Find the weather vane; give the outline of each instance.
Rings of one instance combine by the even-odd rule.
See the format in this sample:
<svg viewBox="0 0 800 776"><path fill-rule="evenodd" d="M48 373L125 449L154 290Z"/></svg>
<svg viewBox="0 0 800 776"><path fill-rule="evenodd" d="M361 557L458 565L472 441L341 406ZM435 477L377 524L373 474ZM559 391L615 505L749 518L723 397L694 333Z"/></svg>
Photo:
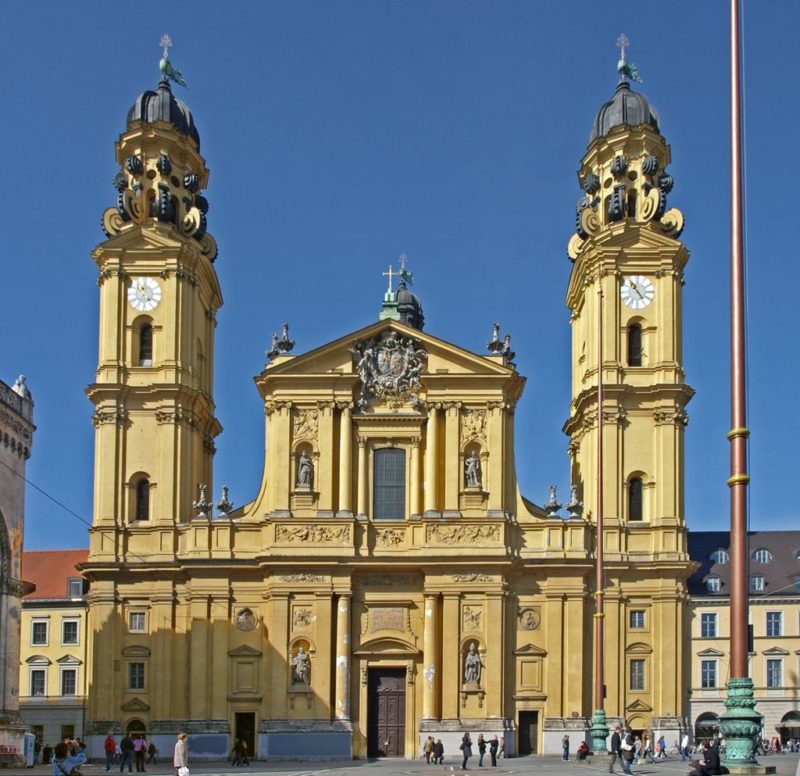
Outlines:
<svg viewBox="0 0 800 776"><path fill-rule="evenodd" d="M163 52L163 56L159 64L160 70L166 80L171 80L187 89L188 85L183 77L181 72L170 63L169 56L169 49L173 44L171 37L168 33L164 33L161 38L159 43Z"/></svg>
<svg viewBox="0 0 800 776"><path fill-rule="evenodd" d="M633 63L626 60L626 48L630 45L630 41L625 33L621 33L618 38L616 44L620 49L620 58L618 62L617 69L623 81L629 78L634 82L643 83L639 74L637 66Z"/></svg>

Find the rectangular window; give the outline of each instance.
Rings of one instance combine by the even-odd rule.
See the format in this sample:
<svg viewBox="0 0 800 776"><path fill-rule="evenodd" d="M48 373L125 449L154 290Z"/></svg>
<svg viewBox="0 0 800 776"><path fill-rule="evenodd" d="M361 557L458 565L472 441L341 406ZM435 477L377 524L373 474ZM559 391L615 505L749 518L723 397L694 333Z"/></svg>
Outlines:
<svg viewBox="0 0 800 776"><path fill-rule="evenodd" d="M406 518L405 499L406 484L405 469L405 451L393 448L377 449L374 454L374 493L373 518L385 520L402 520Z"/></svg>
<svg viewBox="0 0 800 776"><path fill-rule="evenodd" d="M716 638L717 634L717 613L701 613L701 638Z"/></svg>
<svg viewBox="0 0 800 776"><path fill-rule="evenodd" d="M43 669L32 669L30 672L30 695L36 697L43 697L46 693L46 671Z"/></svg>
<svg viewBox="0 0 800 776"><path fill-rule="evenodd" d="M630 690L645 690L645 659L632 659L630 662Z"/></svg>
<svg viewBox="0 0 800 776"><path fill-rule="evenodd" d="M631 610L629 613L629 625L630 629L645 629L645 610Z"/></svg>
<svg viewBox="0 0 800 776"><path fill-rule="evenodd" d="M83 596L83 578L70 578L67 583L68 585L67 594L69 598L79 598Z"/></svg>
<svg viewBox="0 0 800 776"><path fill-rule="evenodd" d="M768 688L778 688L782 687L782 659L768 659L766 665L766 683Z"/></svg>
<svg viewBox="0 0 800 776"><path fill-rule="evenodd" d="M766 612L766 635L769 637L778 637L782 636L782 612Z"/></svg>
<svg viewBox="0 0 800 776"><path fill-rule="evenodd" d="M31 645L47 645L48 641L48 622L45 620L34 620L32 623L31 638Z"/></svg>
<svg viewBox="0 0 800 776"><path fill-rule="evenodd" d="M134 632L145 632L145 612L129 612L129 631Z"/></svg>
<svg viewBox="0 0 800 776"><path fill-rule="evenodd" d="M78 620L62 620L62 645L78 645L79 641Z"/></svg>
<svg viewBox="0 0 800 776"><path fill-rule="evenodd" d="M145 686L145 663L129 663L129 690L144 690Z"/></svg>
<svg viewBox="0 0 800 776"><path fill-rule="evenodd" d="M717 660L701 660L701 688L717 688Z"/></svg>
<svg viewBox="0 0 800 776"><path fill-rule="evenodd" d="M77 669L62 669L61 676L61 695L66 696L75 696L77 693Z"/></svg>

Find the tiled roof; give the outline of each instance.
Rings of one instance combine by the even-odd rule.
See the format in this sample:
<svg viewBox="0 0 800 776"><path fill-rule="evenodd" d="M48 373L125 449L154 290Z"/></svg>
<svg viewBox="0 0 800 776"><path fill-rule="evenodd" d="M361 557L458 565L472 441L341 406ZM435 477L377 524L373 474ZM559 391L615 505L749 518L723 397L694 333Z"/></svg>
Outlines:
<svg viewBox="0 0 800 776"><path fill-rule="evenodd" d="M25 596L23 600L50 599L68 599L68 579L82 576L74 566L86 562L88 555L88 548L80 549L33 551L25 551L22 555L22 576L25 581L35 584L37 590Z"/></svg>
<svg viewBox="0 0 800 776"><path fill-rule="evenodd" d="M800 572L800 531L755 531L748 533L748 576L759 575L764 577L764 592L752 593L753 597L797 594L796 580ZM689 592L694 595L716 595L707 591L705 581L708 577L719 576L720 588L718 596L730 596L731 563L720 564L712 561L711 556L715 550L725 550L730 556L730 533L726 532L689 532L688 539L689 554L693 560L701 564L699 570L688 580ZM764 548L773 556L769 563L759 563L752 558L753 552Z"/></svg>

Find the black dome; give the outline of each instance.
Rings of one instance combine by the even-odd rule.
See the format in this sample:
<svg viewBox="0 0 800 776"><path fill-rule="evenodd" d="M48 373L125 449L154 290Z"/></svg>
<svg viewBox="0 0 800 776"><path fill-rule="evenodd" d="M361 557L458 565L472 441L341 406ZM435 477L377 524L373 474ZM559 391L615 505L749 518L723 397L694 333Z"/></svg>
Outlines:
<svg viewBox="0 0 800 776"><path fill-rule="evenodd" d="M639 93L632 91L628 82L623 80L618 85L612 99L601 107L595 117L589 142L606 135L615 127L622 125L634 126L644 124L651 126L655 131L659 133L658 115L645 96Z"/></svg>
<svg viewBox="0 0 800 776"><path fill-rule="evenodd" d="M182 134L187 135L195 141L199 151L200 143L199 134L192 115L187 105L172 94L169 81L163 80L159 83L157 91L148 90L139 95L127 114L127 122L138 121L152 122L157 121L165 121L170 123Z"/></svg>
<svg viewBox="0 0 800 776"><path fill-rule="evenodd" d="M422 330L424 326L424 316L420 300L416 295L409 291L405 283L401 283L398 289L396 297L397 305L397 311L400 317L400 321L417 329Z"/></svg>

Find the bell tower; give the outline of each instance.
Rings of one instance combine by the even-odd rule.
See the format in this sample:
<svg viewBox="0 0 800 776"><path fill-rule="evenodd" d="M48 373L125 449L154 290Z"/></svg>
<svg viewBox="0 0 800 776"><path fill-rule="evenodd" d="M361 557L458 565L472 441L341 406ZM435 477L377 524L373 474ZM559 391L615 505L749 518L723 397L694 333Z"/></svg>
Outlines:
<svg viewBox="0 0 800 776"><path fill-rule="evenodd" d="M618 68L621 77L612 99L601 107L594 121L588 149L582 160L578 176L584 195L577 205L576 231L567 248L573 267L566 299L571 312L573 373L571 410L564 430L569 436L573 482L580 484L587 513L596 513L598 401L598 360L603 389L602 419L604 470L603 497L606 526L623 528L618 549L624 553L634 548L651 553L685 556L683 487L685 407L694 392L686 383L682 362L682 287L689 254L679 238L683 225L682 213L666 204L674 181L667 171L671 151L660 132L657 114L643 95L632 90L629 81L639 75L625 59L624 50ZM650 539L631 539L631 532L646 528Z"/></svg>
<svg viewBox="0 0 800 776"><path fill-rule="evenodd" d="M214 440L221 428L215 416L213 396L214 331L222 297L215 269L216 243L206 229L207 200L202 194L210 175L200 151L200 138L189 108L173 95L171 83L186 84L166 55L171 41L165 35L160 84L138 96L128 113L126 128L115 145L119 171L113 179L117 204L104 212L102 222L107 238L92 254L99 271L99 356L95 382L86 391L95 408L95 486L91 558L120 558L127 550L150 556L171 555L176 548L174 526L193 517L192 505L201 484L211 487Z"/></svg>

